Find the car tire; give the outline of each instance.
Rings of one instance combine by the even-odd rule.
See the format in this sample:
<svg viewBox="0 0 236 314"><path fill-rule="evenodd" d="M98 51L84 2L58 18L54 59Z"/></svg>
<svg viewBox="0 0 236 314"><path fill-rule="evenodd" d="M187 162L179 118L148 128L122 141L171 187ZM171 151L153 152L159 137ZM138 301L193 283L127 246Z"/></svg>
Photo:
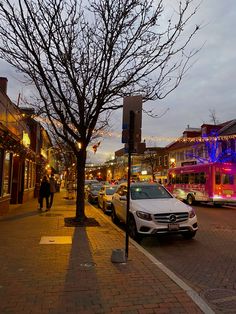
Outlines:
<svg viewBox="0 0 236 314"><path fill-rule="evenodd" d="M128 225L129 235L130 237L137 242L140 242L142 238L140 234L137 232L137 228L135 220L133 216L131 215L129 218L129 227Z"/></svg>
<svg viewBox="0 0 236 314"><path fill-rule="evenodd" d="M182 234L184 238L189 240L193 238L196 234L196 231L190 231L186 232Z"/></svg>
<svg viewBox="0 0 236 314"><path fill-rule="evenodd" d="M112 221L114 224L118 224L119 222L119 220L116 214L116 212L114 206L112 206L111 209L111 217Z"/></svg>
<svg viewBox="0 0 236 314"><path fill-rule="evenodd" d="M190 194L187 195L187 200L186 201L188 205L192 205L194 202L194 197Z"/></svg>

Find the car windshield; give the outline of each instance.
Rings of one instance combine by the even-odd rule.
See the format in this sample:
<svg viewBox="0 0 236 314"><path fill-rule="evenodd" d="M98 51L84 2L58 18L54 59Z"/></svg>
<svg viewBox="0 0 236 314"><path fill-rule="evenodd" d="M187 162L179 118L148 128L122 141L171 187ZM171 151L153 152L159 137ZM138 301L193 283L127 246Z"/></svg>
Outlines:
<svg viewBox="0 0 236 314"><path fill-rule="evenodd" d="M172 197L162 186L154 185L145 185L140 186L131 186L131 197L133 200L144 199L155 199L172 198Z"/></svg>
<svg viewBox="0 0 236 314"><path fill-rule="evenodd" d="M92 185L91 188L91 190L95 191L99 191L101 189L101 185Z"/></svg>
<svg viewBox="0 0 236 314"><path fill-rule="evenodd" d="M107 187L106 190L106 194L109 195L113 195L116 190L116 187Z"/></svg>

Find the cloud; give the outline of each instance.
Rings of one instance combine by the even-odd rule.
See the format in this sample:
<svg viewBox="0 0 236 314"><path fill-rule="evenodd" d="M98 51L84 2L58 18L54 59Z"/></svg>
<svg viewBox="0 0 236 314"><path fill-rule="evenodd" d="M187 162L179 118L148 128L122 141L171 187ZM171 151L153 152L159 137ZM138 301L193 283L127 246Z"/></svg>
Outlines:
<svg viewBox="0 0 236 314"><path fill-rule="evenodd" d="M145 137L152 138L154 143L159 146L159 142L155 142L155 138L160 137L166 137L170 136L175 137L181 136L187 125L194 127L200 127L202 123L210 123L210 109L214 109L218 120L222 122L235 118L236 91L235 87L236 75L236 42L235 38L236 18L236 0L230 0L224 1L220 0L203 0L199 10L193 20L193 25L202 24L202 27L193 43L192 48L203 46L196 57L192 66L185 76L179 87L163 100L144 104L144 108L147 110L153 109L156 114L160 114L167 111L165 115L158 119L154 119L143 114L142 134L144 139ZM112 127L113 136L104 138L96 154L88 158L94 161L105 161L118 149L124 147L121 142L122 120L122 110L113 113L110 123ZM1 61L1 76L7 76L9 81L9 90L8 94L11 99L17 99L17 94L20 92L27 94L28 90L17 79L17 73L5 63Z"/></svg>

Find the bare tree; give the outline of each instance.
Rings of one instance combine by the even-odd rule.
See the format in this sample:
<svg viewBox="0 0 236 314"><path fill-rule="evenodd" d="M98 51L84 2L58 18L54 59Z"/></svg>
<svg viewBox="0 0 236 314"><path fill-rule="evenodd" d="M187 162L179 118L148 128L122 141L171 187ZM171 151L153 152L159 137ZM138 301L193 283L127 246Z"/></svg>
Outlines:
<svg viewBox="0 0 236 314"><path fill-rule="evenodd" d="M143 157L142 162L148 167L150 171L152 176L152 179L154 182L155 178L155 174L157 163L157 152L153 150L146 150Z"/></svg>
<svg viewBox="0 0 236 314"><path fill-rule="evenodd" d="M125 96L142 94L144 100L162 99L178 86L185 72L188 68L190 59L197 51L188 49L189 45L200 26L188 27L190 21L197 11L199 5L194 5L194 0L177 1L177 7L171 11L165 8L163 1L153 0L49 0L0 0L0 57L20 71L36 88L38 95L38 100L42 109L41 114L48 117L56 135L70 146L77 159L77 183L76 220L82 220L86 218L84 210L84 190L86 150L94 135L98 135L99 131L107 126L110 112L122 107L121 98Z"/></svg>
<svg viewBox="0 0 236 314"><path fill-rule="evenodd" d="M215 125L219 124L219 119L218 121L215 109L209 109L209 111L210 115L209 115L211 122Z"/></svg>

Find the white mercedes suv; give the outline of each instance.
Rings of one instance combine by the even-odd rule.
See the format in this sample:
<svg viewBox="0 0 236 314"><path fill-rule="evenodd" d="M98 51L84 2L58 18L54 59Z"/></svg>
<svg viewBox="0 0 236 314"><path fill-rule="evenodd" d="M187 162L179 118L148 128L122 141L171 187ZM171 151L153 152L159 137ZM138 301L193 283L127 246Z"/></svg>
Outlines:
<svg viewBox="0 0 236 314"><path fill-rule="evenodd" d="M194 209L177 199L166 190L162 185L155 183L131 183L130 190L129 228L129 235L136 240L140 240L143 236L165 233L181 233L185 238L190 239L194 237L198 228L197 218ZM127 194L127 183L122 183L113 195L111 207L111 214L112 220L115 224L119 221L126 222Z"/></svg>

